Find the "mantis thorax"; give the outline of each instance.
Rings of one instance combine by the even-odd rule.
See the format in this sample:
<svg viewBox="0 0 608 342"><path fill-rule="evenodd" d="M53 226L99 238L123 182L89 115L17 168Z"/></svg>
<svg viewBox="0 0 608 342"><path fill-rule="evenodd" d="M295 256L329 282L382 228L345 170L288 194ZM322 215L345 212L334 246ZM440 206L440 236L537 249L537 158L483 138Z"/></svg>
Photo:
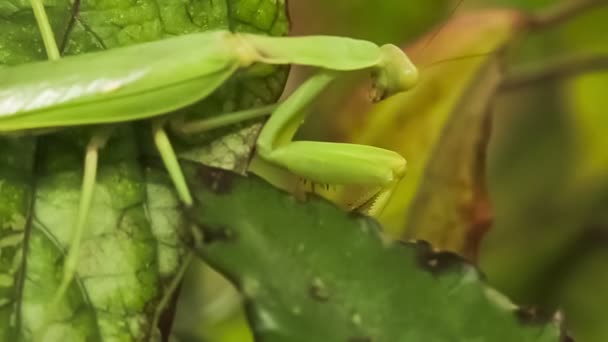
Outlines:
<svg viewBox="0 0 608 342"><path fill-rule="evenodd" d="M263 62L264 60L263 56L261 56L256 47L252 45L245 35L240 34L236 33L229 33L226 38L236 55L239 61L239 65L243 67L248 67L257 62Z"/></svg>

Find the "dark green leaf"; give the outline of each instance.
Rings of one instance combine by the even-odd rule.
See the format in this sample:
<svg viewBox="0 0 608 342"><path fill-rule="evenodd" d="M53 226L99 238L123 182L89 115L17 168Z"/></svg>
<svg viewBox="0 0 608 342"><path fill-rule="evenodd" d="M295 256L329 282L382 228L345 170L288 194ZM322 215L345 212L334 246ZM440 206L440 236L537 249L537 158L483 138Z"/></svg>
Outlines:
<svg viewBox="0 0 608 342"><path fill-rule="evenodd" d="M366 217L345 213L326 201L314 198L302 203L255 177L246 178L220 171L200 168L192 172L193 187L197 189L195 206L190 212L199 227L196 251L207 261L230 278L245 295L248 315L258 341L372 341L376 342L419 341L560 341L560 330L558 324L549 320L534 323L504 297L486 286L475 269L454 255L446 252L436 252L425 243L398 244L389 242L380 235L377 223Z"/></svg>
<svg viewBox="0 0 608 342"><path fill-rule="evenodd" d="M0 278L0 340L5 341L15 340L18 335L18 327L20 318L17 314L21 309L22 287L25 275L23 271L24 253L27 238L26 229L31 210L31 202L33 195L33 179L34 153L35 143L33 139L7 138L1 140L0 147Z"/></svg>

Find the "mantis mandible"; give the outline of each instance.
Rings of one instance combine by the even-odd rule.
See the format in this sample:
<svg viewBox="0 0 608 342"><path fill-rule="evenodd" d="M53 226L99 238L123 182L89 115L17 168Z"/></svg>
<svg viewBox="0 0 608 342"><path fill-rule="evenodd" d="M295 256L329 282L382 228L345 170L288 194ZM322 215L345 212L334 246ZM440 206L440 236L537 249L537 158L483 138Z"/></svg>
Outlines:
<svg viewBox="0 0 608 342"><path fill-rule="evenodd" d="M183 134L192 134L272 113L262 129L256 144L256 152L260 158L313 182L327 184L353 184L373 187L378 190L372 210L382 207L405 172L405 159L395 152L365 145L291 140L305 116L307 107L341 72L365 69L371 70L374 81L373 100L380 100L415 86L418 76L417 69L400 49L393 45L378 46L366 41L331 36L275 37L219 31L192 34L106 51L60 58L44 8L39 0L31 0L49 60L0 69L0 134L27 133L43 133L70 126L95 125L100 128L88 143L84 160L84 173L78 213L68 253L64 262L63 277L55 298L62 298L76 272L79 244L85 227L94 189L99 151L110 137L112 125L137 120L150 125L156 147L183 204L189 207L193 201L178 161L165 130L166 126ZM318 67L319 71L307 80L290 96L278 105L225 114L214 118L183 123L169 113L203 99L209 95L240 69L249 67L255 63L276 64L297 64Z"/></svg>

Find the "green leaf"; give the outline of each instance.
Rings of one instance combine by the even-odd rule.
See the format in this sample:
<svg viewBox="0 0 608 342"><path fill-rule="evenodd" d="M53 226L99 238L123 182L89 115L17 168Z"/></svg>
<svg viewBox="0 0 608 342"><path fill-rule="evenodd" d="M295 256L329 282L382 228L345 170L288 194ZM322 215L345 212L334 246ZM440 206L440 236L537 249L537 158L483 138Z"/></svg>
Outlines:
<svg viewBox="0 0 608 342"><path fill-rule="evenodd" d="M35 140L31 139L8 138L0 140L0 203L0 337L1 341L15 341L19 335L18 328L19 317L17 314L20 310L21 305L22 287L25 275L23 271L24 255L26 244L26 225L31 212L31 200L33 196L33 176Z"/></svg>
<svg viewBox="0 0 608 342"><path fill-rule="evenodd" d="M139 163L131 125L115 131L110 145L102 152L92 207L80 250L77 276L57 311L49 312L48 302L54 294L61 279L64 257L69 247L80 196L83 151L90 135L89 130L72 130L43 137L38 147L36 182L36 194L29 232L27 250L26 274L21 301L21 333L26 340L36 336L49 341L112 340L127 341L156 335L155 319L157 307L170 288L171 282L179 270L185 250L180 238L180 228L185 224L177 211L178 203L168 182L157 182L146 178L146 172Z"/></svg>
<svg viewBox="0 0 608 342"><path fill-rule="evenodd" d="M5 65L12 65L45 59L46 56L41 36L40 35L28 0L11 1L7 0L0 0L0 38L0 66ZM69 1L65 0L54 0L45 2L51 25L54 31L59 37L70 21L71 15Z"/></svg>
<svg viewBox="0 0 608 342"><path fill-rule="evenodd" d="M3 199L0 204L0 266L2 285L0 289L0 339L5 340L31 339L36 335L46 341L144 340L158 337L158 317L175 290L187 253L183 239L184 218L166 172L148 166L150 143L147 123L124 124L114 131L108 144L101 152L98 176L89 222L80 251L77 276L57 312L50 313L48 305L60 281L65 254L68 250L79 199L85 146L94 130L75 128L36 137L0 137L0 193ZM266 0L261 1L239 0L185 4L180 1L75 1L74 3L45 1L58 43L65 55L105 49L182 34L220 28L283 35L287 29L284 1ZM9 65L44 59L45 54L28 1L0 0L0 64ZM201 105L208 115L275 101L282 89L287 70L261 67L239 75ZM232 152L232 163L219 165L243 171L250 154L256 127L243 126L181 145L190 149L229 145L231 149L220 149L215 153L225 158Z"/></svg>
<svg viewBox="0 0 608 342"><path fill-rule="evenodd" d="M196 250L205 260L230 278L245 296L248 316L257 341L452 341L559 341L560 329L556 321L537 324L523 324L522 311L515 308L506 298L484 285L477 271L454 255L446 252L436 252L425 243L392 243L380 235L378 223L366 217L346 213L324 200L315 198L302 202L255 177L246 178L218 170L192 168L190 178L196 191L196 204L189 213L198 226Z"/></svg>

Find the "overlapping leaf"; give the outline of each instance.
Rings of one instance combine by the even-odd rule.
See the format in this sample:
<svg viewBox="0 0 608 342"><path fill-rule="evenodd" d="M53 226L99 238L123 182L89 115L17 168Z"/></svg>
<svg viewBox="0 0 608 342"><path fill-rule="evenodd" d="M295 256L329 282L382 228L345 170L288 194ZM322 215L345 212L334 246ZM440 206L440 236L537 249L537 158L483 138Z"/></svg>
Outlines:
<svg viewBox="0 0 608 342"><path fill-rule="evenodd" d="M354 97L349 98L349 103L338 117L338 127L348 141L379 146L397 151L408 160L407 174L398 186L393 199L379 219L391 234L428 240L439 248L455 251L472 258L475 254L479 233L474 226L478 210L477 182L483 182L483 175L478 174L477 147L484 134L487 104L493 96L500 79L496 66L488 67L488 63L495 63L496 51L517 33L523 14L509 10L489 10L455 16L406 50L420 68L421 78L419 84L412 90L389 99L374 107L364 105Z"/></svg>

